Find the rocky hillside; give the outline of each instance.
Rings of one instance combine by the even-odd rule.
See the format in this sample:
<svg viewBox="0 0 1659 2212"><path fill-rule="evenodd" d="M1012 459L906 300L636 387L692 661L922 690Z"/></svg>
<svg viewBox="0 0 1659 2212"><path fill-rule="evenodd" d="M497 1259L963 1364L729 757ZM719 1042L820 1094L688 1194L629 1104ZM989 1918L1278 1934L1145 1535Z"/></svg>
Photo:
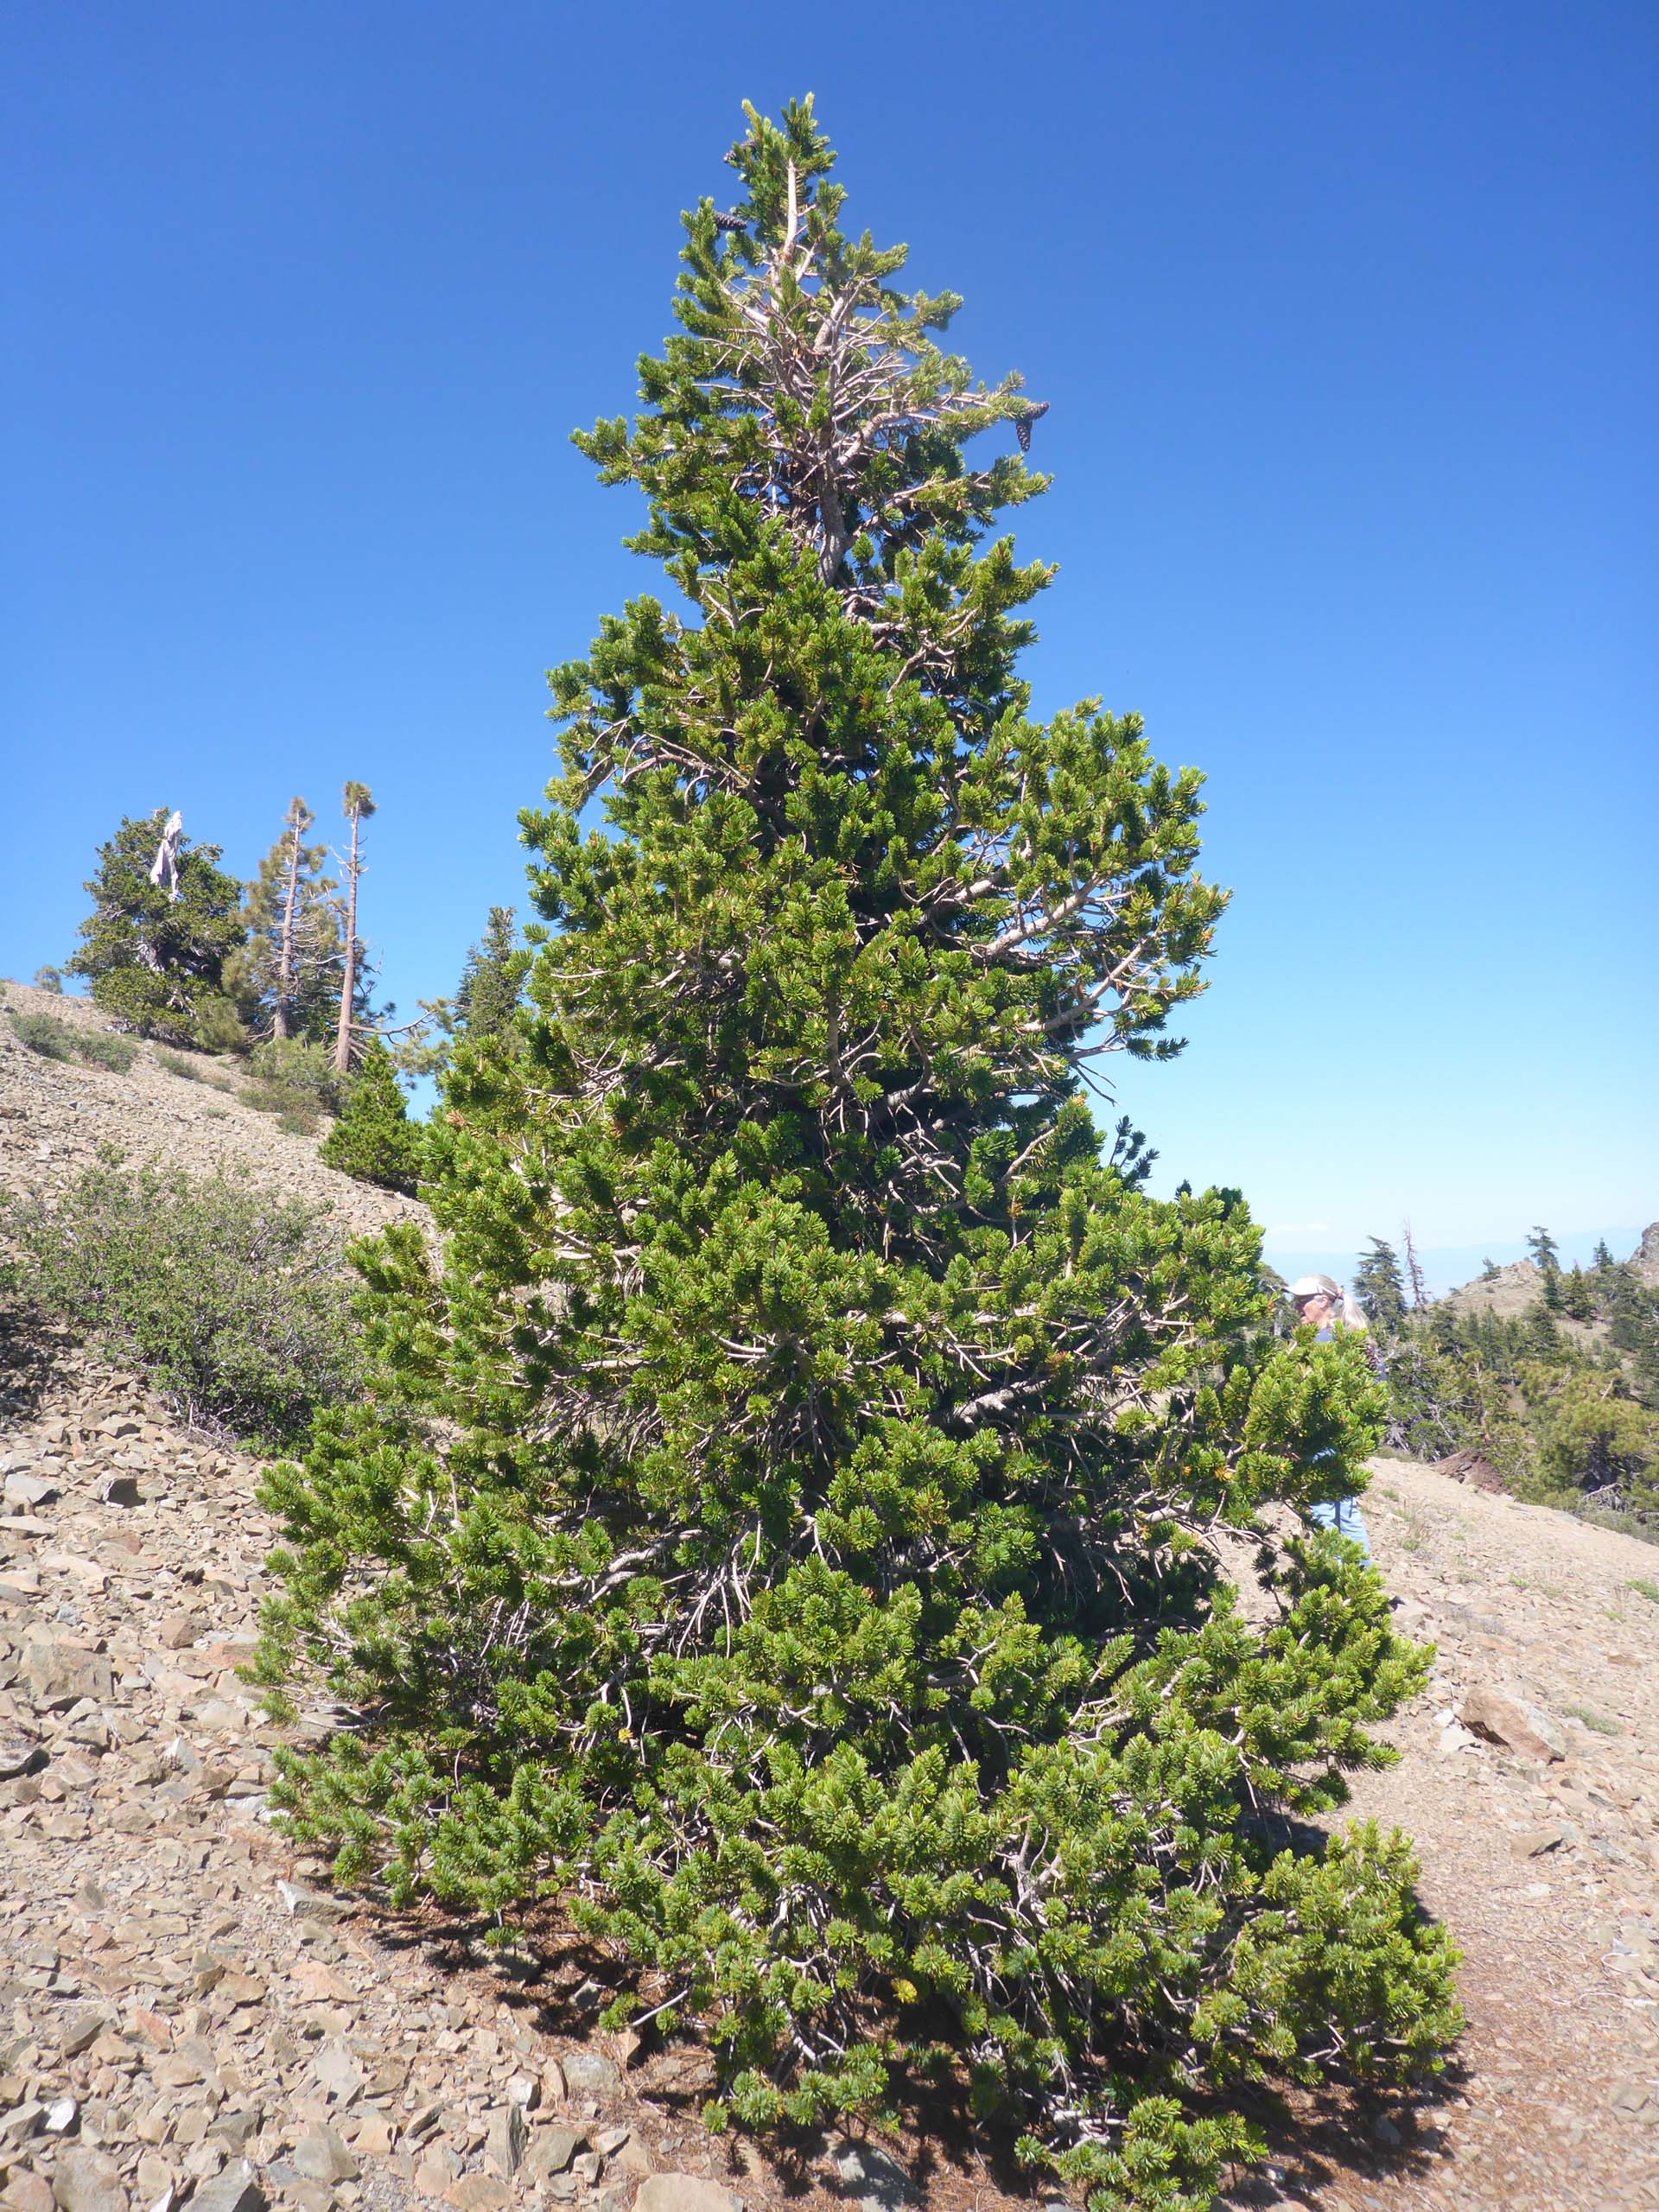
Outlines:
<svg viewBox="0 0 1659 2212"><path fill-rule="evenodd" d="M216 1173L306 1199L334 1213L346 1234L365 1234L394 1219L420 1216L415 1202L362 1185L321 1164L315 1138L288 1134L247 1101L251 1087L234 1063L197 1054L181 1056L142 1045L128 1070L118 1071L78 1059L64 1061L41 1056L22 1043L9 1016L13 1013L45 1017L86 1036L108 1035L110 1025L87 1002L6 982L0 1010L0 1188L31 1188L52 1195L111 1146L133 1164L155 1164L204 1177ZM192 1066L194 1080L169 1071L169 1060Z"/></svg>
<svg viewBox="0 0 1659 2212"><path fill-rule="evenodd" d="M264 1719L238 1672L254 1633L271 1529L255 1501L256 1465L175 1425L138 1385L80 1354L11 1344L0 1387L0 2202L7 2212L312 2212L569 2205L578 2212L1009 2212L1027 2193L951 2109L908 2114L887 2147L841 2139L796 2145L777 2160L704 2133L697 2117L709 2069L695 2043L645 2050L594 2031L592 1961L554 1938L542 1954L492 1956L474 1928L385 1921L330 1893L324 1868L300 1859L270 1827L266 1795L279 1731ZM1417 2107L1335 2099L1264 2116L1274 2159L1226 2200L1353 2212L1659 2205L1659 1550L1397 1461L1380 1461L1366 1507L1375 1550L1404 1624L1439 1646L1430 1690L1394 1727L1402 1764L1363 1783L1357 1810L1412 1827L1424 1848L1423 1899L1464 1946L1468 2036L1444 2092ZM0 1185L59 1185L110 1142L137 1157L253 1177L330 1204L353 1229L412 1210L321 1168L312 1140L284 1135L238 1097L173 1077L146 1051L125 1074L24 1054L0 1017Z"/></svg>

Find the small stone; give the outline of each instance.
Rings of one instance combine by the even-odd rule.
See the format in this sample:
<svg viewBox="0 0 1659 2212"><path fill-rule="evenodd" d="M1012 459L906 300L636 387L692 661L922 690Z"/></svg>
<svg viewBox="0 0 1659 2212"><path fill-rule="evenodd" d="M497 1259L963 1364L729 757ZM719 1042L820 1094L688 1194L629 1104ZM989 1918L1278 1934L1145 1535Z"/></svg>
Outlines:
<svg viewBox="0 0 1659 2212"><path fill-rule="evenodd" d="M544 2179L566 2171L585 2139L584 2131L567 2128L545 2127L536 2129L530 2138L525 2162L531 2174Z"/></svg>
<svg viewBox="0 0 1659 2212"><path fill-rule="evenodd" d="M528 2113L534 2110L540 2101L541 2085L533 2075L519 2073L507 2082L505 2093L508 2102Z"/></svg>
<svg viewBox="0 0 1659 2212"><path fill-rule="evenodd" d="M620 2071L611 2059L598 2052L585 2048L567 2052L560 2062L567 2093L571 2099L596 2098L602 2102L620 2095L623 2087Z"/></svg>
<svg viewBox="0 0 1659 2212"><path fill-rule="evenodd" d="M52 2186L46 2177L29 2169L21 2167L12 2171L6 2183L3 2200L7 2212L54 2212L54 2202Z"/></svg>
<svg viewBox="0 0 1659 2212"><path fill-rule="evenodd" d="M590 2187L597 2183L605 2162L597 2152L586 2152L573 2159L571 2170L582 2183Z"/></svg>
<svg viewBox="0 0 1659 2212"><path fill-rule="evenodd" d="M46 1477L19 1471L7 1475L3 1485L3 1500L8 1506L31 1511L56 1502L60 1495L59 1485Z"/></svg>
<svg viewBox="0 0 1659 2212"><path fill-rule="evenodd" d="M140 2155L137 2172L137 2183L139 2200L152 2212L157 2200L172 2188L174 2177L168 2163L153 2150L147 2150Z"/></svg>
<svg viewBox="0 0 1659 2212"><path fill-rule="evenodd" d="M649 2176L640 2185L634 2203L634 2212L744 2212L743 2202L731 2190L710 2179L673 2171Z"/></svg>
<svg viewBox="0 0 1659 2212"><path fill-rule="evenodd" d="M592 2134L589 2139L594 2150L605 2157L609 2157L620 2149L628 2139L632 2131L627 2126L617 2126L606 2128Z"/></svg>
<svg viewBox="0 0 1659 2212"><path fill-rule="evenodd" d="M317 2126L302 2134L295 2144L291 2161L296 2171L305 2178L328 2184L358 2179L361 2171L359 2163L335 2130L327 2126Z"/></svg>
<svg viewBox="0 0 1659 2212"><path fill-rule="evenodd" d="M391 2129L386 2121L378 2117L370 2117L359 2124L351 2141L353 2149L365 2157L378 2158L389 2156L391 2151L393 2139Z"/></svg>
<svg viewBox="0 0 1659 2212"><path fill-rule="evenodd" d="M446 2200L460 2212L502 2212L511 2201L512 2192L506 2182L496 2177L480 2173L463 2176L445 2191Z"/></svg>
<svg viewBox="0 0 1659 2212"><path fill-rule="evenodd" d="M238 2159L198 2187L190 2200L191 2212L263 2212L267 2200L256 2171L245 2159Z"/></svg>
<svg viewBox="0 0 1659 2212"><path fill-rule="evenodd" d="M53 2179L53 2193L61 2212L128 2212L128 2196L116 2163L105 2152L88 2145L76 2144L67 2146L58 2157Z"/></svg>
<svg viewBox="0 0 1659 2212"><path fill-rule="evenodd" d="M415 2184L423 2193L431 2196L442 2196L452 2183L460 2177L463 2170L461 2158L448 2144L441 2144L432 2147L421 2160L416 2170Z"/></svg>
<svg viewBox="0 0 1659 2212"><path fill-rule="evenodd" d="M510 2177L522 2163L526 2139L526 2122L522 2107L512 2103L498 2108L490 2117L486 2140L486 2152L500 2174Z"/></svg>
<svg viewBox="0 0 1659 2212"><path fill-rule="evenodd" d="M1559 1847L1567 1840L1567 1830L1558 1825L1529 1829L1514 1836L1511 1840L1511 1851L1515 1856L1523 1859L1536 1858Z"/></svg>
<svg viewBox="0 0 1659 2212"><path fill-rule="evenodd" d="M1465 1694L1457 1716L1469 1729L1525 1757L1548 1762L1565 1759L1566 1745L1555 1722L1535 1704L1489 1686L1479 1686Z"/></svg>
<svg viewBox="0 0 1659 2212"><path fill-rule="evenodd" d="M324 2043L313 2063L312 2072L329 2099L346 2107L361 2093L365 2077L348 2048L337 2039Z"/></svg>
<svg viewBox="0 0 1659 2212"><path fill-rule="evenodd" d="M843 2193L857 2196L862 2212L895 2212L915 2202L916 2192L906 2171L893 2157L873 2142L838 2138L830 2145L830 2163Z"/></svg>
<svg viewBox="0 0 1659 2212"><path fill-rule="evenodd" d="M48 2107L43 2122L43 2132L50 2137L64 2138L73 2133L79 2115L79 2107L74 2097L67 2096L54 2101Z"/></svg>
<svg viewBox="0 0 1659 2212"><path fill-rule="evenodd" d="M82 2004L71 2006L62 2016L60 2029L60 2051L64 2057L76 2056L87 2050L107 2024L109 2017L103 2009L94 2005Z"/></svg>
<svg viewBox="0 0 1659 2212"><path fill-rule="evenodd" d="M131 1508L142 1503L142 1494L136 1478L129 1474L111 1473L100 1484L97 1494L100 1502L123 1508Z"/></svg>

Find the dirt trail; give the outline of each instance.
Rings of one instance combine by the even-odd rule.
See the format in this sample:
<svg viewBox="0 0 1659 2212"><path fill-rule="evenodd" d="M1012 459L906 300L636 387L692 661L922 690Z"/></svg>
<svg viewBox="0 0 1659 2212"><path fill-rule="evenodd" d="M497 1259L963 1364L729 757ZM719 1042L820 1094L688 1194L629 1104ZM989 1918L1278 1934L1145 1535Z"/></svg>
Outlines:
<svg viewBox="0 0 1659 2212"><path fill-rule="evenodd" d="M848 2202L899 2212L905 2177L875 2156L784 2171L704 2135L696 2117L707 2076L685 2053L637 2061L595 2032L579 1961L563 1961L554 1980L336 1904L268 1824L269 1757L276 1738L235 1670L251 1646L270 1535L251 1462L180 1430L138 1387L75 1355L35 1373L18 1356L0 1381L0 2194L6 2212L144 2212L191 2191L190 2212L448 2204L456 2212L499 2212L511 2203L570 2203L592 2212L719 2212ZM1377 1556L1406 1625L1440 1646L1433 1682L1393 1729L1402 1764L1360 1784L1354 1809L1411 1828L1422 1847L1425 1901L1463 1944L1469 2033L1446 2094L1419 2107L1310 2112L1230 2204L1306 2203L1329 2212L1572 2212L1659 2208L1659 1549L1463 1486L1410 1463L1382 1461L1365 1507ZM0 1185L60 1184L104 1141L200 1171L216 1161L334 1203L353 1228L412 1210L322 1169L308 1142L145 1060L126 1076L24 1056L0 1020ZM1001 2212L1018 2185L963 2145L903 2145L924 2212ZM1484 1689L1539 1707L1564 1757L1522 1757L1446 1719Z"/></svg>

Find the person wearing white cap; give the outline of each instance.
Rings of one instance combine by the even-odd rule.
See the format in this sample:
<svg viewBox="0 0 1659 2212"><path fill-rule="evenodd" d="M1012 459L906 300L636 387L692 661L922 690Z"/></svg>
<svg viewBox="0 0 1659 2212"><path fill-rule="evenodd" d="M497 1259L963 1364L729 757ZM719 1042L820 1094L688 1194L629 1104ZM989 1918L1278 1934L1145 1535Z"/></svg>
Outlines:
<svg viewBox="0 0 1659 2212"><path fill-rule="evenodd" d="M1299 1325L1312 1325L1317 1342L1332 1341L1339 1331L1363 1332L1366 1326L1364 1313L1357 1301L1329 1274L1315 1274L1302 1276L1288 1287L1287 1296ZM1309 1508L1310 1516L1318 1525L1331 1528L1358 1545L1369 1562L1371 1557L1369 1538L1356 1498L1318 1502Z"/></svg>

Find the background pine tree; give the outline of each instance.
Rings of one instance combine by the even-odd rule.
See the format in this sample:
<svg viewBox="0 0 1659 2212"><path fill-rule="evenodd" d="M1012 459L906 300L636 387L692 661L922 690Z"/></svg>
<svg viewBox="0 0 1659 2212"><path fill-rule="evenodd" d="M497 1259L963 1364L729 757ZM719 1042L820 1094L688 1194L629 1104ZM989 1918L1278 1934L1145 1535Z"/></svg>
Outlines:
<svg viewBox="0 0 1659 2212"><path fill-rule="evenodd" d="M291 800L282 832L245 891L244 914L249 937L227 969L227 980L251 1031L258 1037L320 1044L333 1038L336 1027L344 963L344 936L336 880L324 873L327 847L306 842L315 818L302 798ZM367 1019L372 977L360 969L356 986L359 1019Z"/></svg>
<svg viewBox="0 0 1659 2212"><path fill-rule="evenodd" d="M454 1024L477 1040L500 1036L512 1027L531 961L529 949L518 943L512 907L492 906L483 939L470 949L454 1002Z"/></svg>
<svg viewBox="0 0 1659 2212"><path fill-rule="evenodd" d="M1166 1056L1225 900L1195 874L1199 778L1155 762L1138 723L1089 702L1039 723L1014 666L1047 572L988 528L1043 487L1013 450L1018 379L987 390L938 342L957 302L894 289L904 254L843 233L830 151L807 102L734 147L743 226L721 228L707 199L689 216L674 337L640 368L646 410L579 438L607 481L637 483L682 611L638 599L554 683L565 771L525 825L542 917L522 1038L456 1055L429 1187L442 1257L410 1227L365 1251L377 1370L362 1406L321 1421L307 1461L270 1479L287 1536L262 1665L274 1682L320 1672L361 1724L285 1771L296 1831L335 1850L340 1875L496 1919L556 1897L620 1964L613 2018L706 2018L720 2061L714 2114L763 2125L874 2107L942 2065L965 2072L977 2107L1112 2205L1193 2206L1255 2142L1237 2089L1264 2071L1314 2080L1339 2067L1395 2080L1431 2066L1455 2025L1446 1942L1415 1907L1408 1845L1366 1827L1316 1853L1280 1815L1339 1804L1344 1770L1388 1758L1365 1731L1425 1675L1353 1548L1258 1516L1355 1488L1382 1407L1358 1346L1275 1340L1255 1230L1236 1192L1150 1199L1131 1142L1103 1152L1080 1088L1101 1052ZM1254 1532L1269 1599L1245 1615L1217 1522ZM610 829L584 834L582 811L602 795Z"/></svg>
<svg viewBox="0 0 1659 2212"><path fill-rule="evenodd" d="M425 1132L408 1118L407 1104L391 1056L382 1039L372 1036L347 1083L340 1116L319 1149L323 1162L365 1182L411 1195L416 1192L424 1169L426 1151Z"/></svg>
<svg viewBox="0 0 1659 2212"><path fill-rule="evenodd" d="M1365 1307L1370 1327L1381 1339L1390 1341L1397 1338L1406 1324L1408 1307L1403 1275L1394 1248L1382 1239L1371 1237L1370 1250L1358 1260L1353 1283Z"/></svg>
<svg viewBox="0 0 1659 2212"><path fill-rule="evenodd" d="M95 905L80 928L81 945L67 963L68 972L89 980L92 1001L124 1027L164 1042L222 1048L246 1042L245 1033L225 990L225 965L243 944L246 931L241 912L242 885L218 867L221 849L181 838L177 858L177 898L148 879L169 811L161 807L151 817L124 818L114 836L99 849L97 870L86 887Z"/></svg>

